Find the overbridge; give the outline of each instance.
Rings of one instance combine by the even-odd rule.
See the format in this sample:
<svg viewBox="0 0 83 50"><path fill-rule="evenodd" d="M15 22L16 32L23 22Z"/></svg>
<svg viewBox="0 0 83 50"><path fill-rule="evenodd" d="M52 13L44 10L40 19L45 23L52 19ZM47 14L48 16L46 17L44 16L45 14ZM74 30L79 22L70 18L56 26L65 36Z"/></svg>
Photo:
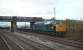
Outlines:
<svg viewBox="0 0 83 50"><path fill-rule="evenodd" d="M30 23L31 29L32 27L35 22L42 21L43 20L42 17L26 17L14 16L0 16L0 21L3 22L11 22L11 32L17 31L17 27L16 22L30 22Z"/></svg>

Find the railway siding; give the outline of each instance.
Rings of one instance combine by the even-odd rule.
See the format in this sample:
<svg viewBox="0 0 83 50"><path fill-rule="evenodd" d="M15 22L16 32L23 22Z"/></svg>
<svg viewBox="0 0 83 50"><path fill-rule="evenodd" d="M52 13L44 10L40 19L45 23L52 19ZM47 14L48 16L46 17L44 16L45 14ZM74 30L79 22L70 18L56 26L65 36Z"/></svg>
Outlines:
<svg viewBox="0 0 83 50"><path fill-rule="evenodd" d="M0 49L3 50L10 50L10 48L6 42L5 39L4 40L1 34L0 35Z"/></svg>

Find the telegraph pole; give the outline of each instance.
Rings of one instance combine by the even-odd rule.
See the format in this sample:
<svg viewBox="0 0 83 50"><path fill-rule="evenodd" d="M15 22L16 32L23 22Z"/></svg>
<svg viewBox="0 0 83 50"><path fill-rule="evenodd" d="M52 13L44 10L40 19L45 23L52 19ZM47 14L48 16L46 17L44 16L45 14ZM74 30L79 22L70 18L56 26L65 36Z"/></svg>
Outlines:
<svg viewBox="0 0 83 50"><path fill-rule="evenodd" d="M53 12L54 10L54 18L56 21L56 8L54 8Z"/></svg>
<svg viewBox="0 0 83 50"><path fill-rule="evenodd" d="M54 15L54 22L56 22L56 8L53 9Z"/></svg>

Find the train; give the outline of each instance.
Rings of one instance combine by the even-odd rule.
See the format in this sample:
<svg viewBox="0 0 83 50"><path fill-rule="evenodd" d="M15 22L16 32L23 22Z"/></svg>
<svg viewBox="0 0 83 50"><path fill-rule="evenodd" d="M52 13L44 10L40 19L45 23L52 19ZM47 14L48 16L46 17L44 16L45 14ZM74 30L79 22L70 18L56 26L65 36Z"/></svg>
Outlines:
<svg viewBox="0 0 83 50"><path fill-rule="evenodd" d="M66 31L67 33L66 26L64 23L58 23L60 24L55 24L52 26L56 36L65 36Z"/></svg>
<svg viewBox="0 0 83 50"><path fill-rule="evenodd" d="M52 21L54 22L48 21L50 22L47 21L45 22L38 22L34 23L33 27L32 25L32 29L35 33L36 32L47 34L59 36L64 36L64 35L66 32L66 27L65 23L61 21L62 22L58 22ZM57 21L59 21L58 19Z"/></svg>

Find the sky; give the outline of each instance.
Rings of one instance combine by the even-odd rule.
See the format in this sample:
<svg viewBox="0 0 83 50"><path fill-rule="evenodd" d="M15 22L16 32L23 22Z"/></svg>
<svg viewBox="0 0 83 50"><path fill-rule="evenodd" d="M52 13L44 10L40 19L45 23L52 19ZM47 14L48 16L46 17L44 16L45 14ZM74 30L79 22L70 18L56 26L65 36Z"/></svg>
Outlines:
<svg viewBox="0 0 83 50"><path fill-rule="evenodd" d="M83 20L83 0L0 0L0 15L5 16L19 16L34 17L41 17L49 19L54 17L54 7L55 9L55 13L56 11L55 15L56 19L78 19L79 21L79 19Z"/></svg>

